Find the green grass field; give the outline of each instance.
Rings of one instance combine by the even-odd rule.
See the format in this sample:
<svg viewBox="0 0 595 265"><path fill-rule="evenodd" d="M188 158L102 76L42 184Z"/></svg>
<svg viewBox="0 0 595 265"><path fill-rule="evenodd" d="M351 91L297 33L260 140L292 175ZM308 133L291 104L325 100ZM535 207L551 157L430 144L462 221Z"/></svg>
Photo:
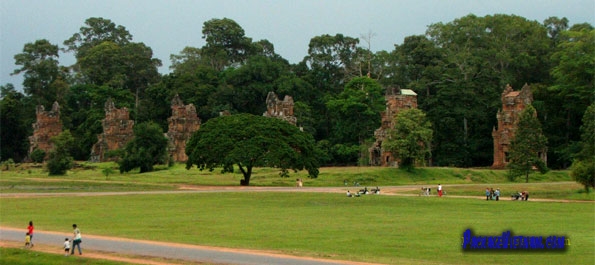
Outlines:
<svg viewBox="0 0 595 265"><path fill-rule="evenodd" d="M501 187L504 197L517 190L530 190L532 198L542 198L584 200L595 200L595 193L586 194L582 186L572 181L568 171L551 171L544 175L536 173L531 175L530 183L526 184L521 178L516 182L509 182L506 178L507 170L444 168L419 168L411 172L393 168L375 167L334 167L330 168L321 168L319 177L315 179L307 178L307 173L301 171L293 174L288 178L280 178L278 170L270 168L255 168L251 181L251 186L264 186L287 187L295 186L295 178L303 178L305 187L325 187L350 186L356 183L362 186L371 186L419 185L424 186L431 185L435 188L438 184L466 184L447 191L453 195L482 195L486 187ZM0 193L66 192L173 190L185 185L238 186L242 177L240 173L221 174L218 170L212 172L195 169L186 170L183 164L178 164L171 168L158 167L158 171L141 174L135 172L119 174L115 163L81 163L81 167L73 169L64 176L49 176L40 166L34 167L22 165L9 171L3 171L0 180ZM550 187L548 182L570 182L561 187ZM106 168L112 168L114 173L106 177L102 172Z"/></svg>
<svg viewBox="0 0 595 265"><path fill-rule="evenodd" d="M40 198L0 198L0 226L21 227L29 220L35 220L37 230L62 231L69 233L71 223L78 223L84 233L89 234L205 245L253 249L276 250L289 254L347 260L394 264L593 264L595 260L595 204L588 202L571 203L503 200L498 202L456 197L451 195L470 195L479 188L479 197L487 184L498 183L519 188L525 183L507 183L501 171L464 169L420 169L412 173L385 168L323 168L319 180L306 179L306 186L341 186L345 180L371 186L410 184L461 184L448 190L449 195L443 198L369 195L351 199L337 193L305 193L241 192L80 197L68 196ZM48 177L34 171L3 174L0 183L2 193L19 191L8 185L29 187L25 192L45 192L43 184L30 184L36 181L65 188L60 191L111 190L113 182L118 187L130 187L134 190L174 189L179 185L237 185L240 177L236 174L221 175L216 172L187 171L179 166L169 170L163 170L149 174L115 174L107 181L100 169L75 171L64 177ZM498 235L509 230L515 235L538 236L563 235L569 237L571 244L565 252L461 252L462 232L470 227L476 235ZM551 172L529 184L554 197L558 195L592 198L592 194L581 193L580 185L572 184L564 172ZM273 169L259 169L251 184L265 186L294 186L295 178L281 179ZM549 181L564 181L558 185Z"/></svg>
<svg viewBox="0 0 595 265"><path fill-rule="evenodd" d="M41 264L46 265L80 264L89 265L126 265L127 263L100 260L78 257L65 257L61 255L43 253L21 249L9 248L0 248L0 264L21 265L37 265Z"/></svg>
<svg viewBox="0 0 595 265"><path fill-rule="evenodd" d="M594 209L592 203L564 203L493 201L453 198L382 196L370 195L357 198L348 198L338 194L292 193L210 193L204 194L110 196L94 197L2 198L2 225L16 227L30 219L35 220L38 230L63 231L68 232L70 223L77 223L88 234L228 247L278 250L290 254L393 264L411 263L482 264L510 264L514 263L533 264L545 258L554 263L592 264L595 250ZM461 253L461 232L470 227L477 235L498 235L507 230L519 235L566 235L572 240L569 250L563 253Z"/></svg>

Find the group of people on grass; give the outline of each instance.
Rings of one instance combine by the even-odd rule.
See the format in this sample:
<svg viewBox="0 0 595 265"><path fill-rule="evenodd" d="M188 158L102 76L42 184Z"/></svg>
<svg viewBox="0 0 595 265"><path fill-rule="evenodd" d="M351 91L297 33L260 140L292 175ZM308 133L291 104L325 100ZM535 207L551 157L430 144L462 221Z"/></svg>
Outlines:
<svg viewBox="0 0 595 265"><path fill-rule="evenodd" d="M519 192L517 191L511 195L511 198L514 200L522 200L527 201L529 197L529 193L527 191Z"/></svg>
<svg viewBox="0 0 595 265"><path fill-rule="evenodd" d="M348 189L346 193L347 197L359 197L362 195L370 194L371 193L376 194L380 194L380 190L378 186L374 189L368 190L366 186L365 188L360 190L357 192L353 194Z"/></svg>
<svg viewBox="0 0 595 265"><path fill-rule="evenodd" d="M486 196L486 200L494 200L498 201L500 196L500 189L493 190L495 189L492 188L486 188L485 194Z"/></svg>
<svg viewBox="0 0 595 265"><path fill-rule="evenodd" d="M81 245L82 239L81 233L77 225L73 223L73 232L72 249L70 244L69 238L65 238L65 242L63 244L64 252L67 257L70 251L70 255L74 255L75 248L78 248L79 255L82 255ZM30 221L28 226L26 235L25 240L25 248L30 248L34 246L33 242L34 226L32 221Z"/></svg>
<svg viewBox="0 0 595 265"><path fill-rule="evenodd" d="M421 190L421 194L423 194L425 196L430 196L431 192L431 188L429 187L422 187ZM438 184L437 191L437 195L441 198L444 193L444 192L441 184Z"/></svg>

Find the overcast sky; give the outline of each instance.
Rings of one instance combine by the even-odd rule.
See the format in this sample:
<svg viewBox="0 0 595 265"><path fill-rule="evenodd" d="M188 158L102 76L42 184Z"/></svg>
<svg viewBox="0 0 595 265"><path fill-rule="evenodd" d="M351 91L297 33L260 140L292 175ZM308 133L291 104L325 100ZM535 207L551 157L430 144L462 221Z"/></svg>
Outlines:
<svg viewBox="0 0 595 265"><path fill-rule="evenodd" d="M214 18L231 18L244 29L245 35L254 41L265 39L274 44L276 52L292 63L298 63L307 53L310 38L324 34L334 35L340 33L347 36L360 38L360 44L365 45L362 36L372 33L371 46L372 51L384 50L392 52L395 44L401 44L406 36L424 34L428 25L440 22L447 23L469 14L480 16L499 14L515 14L541 23L547 18L553 16L568 18L571 25L585 22L595 25L595 0L379 0L86 0L0 0L0 86L12 82L18 89L22 88L22 75L10 76L16 67L13 56L21 52L25 44L40 39L47 39L53 44L63 47L63 41L78 33L87 18L101 17L123 26L132 34L134 42L142 42L153 49L154 57L163 61L160 73L169 73L170 54L178 54L185 46L200 47L204 45L201 30L204 22ZM75 62L72 55L60 53L61 65L69 65Z"/></svg>

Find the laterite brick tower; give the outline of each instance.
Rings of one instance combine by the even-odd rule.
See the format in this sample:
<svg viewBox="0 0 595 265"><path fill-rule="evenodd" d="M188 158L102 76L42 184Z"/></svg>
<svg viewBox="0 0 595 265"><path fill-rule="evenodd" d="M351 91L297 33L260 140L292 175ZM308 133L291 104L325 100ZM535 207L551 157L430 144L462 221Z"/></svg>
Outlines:
<svg viewBox="0 0 595 265"><path fill-rule="evenodd" d="M369 155L370 165L375 166L397 166L398 161L396 161L391 152L385 150L382 144L388 135L389 130L395 126L394 119L400 111L408 109L417 108L417 94L413 91L409 89L392 88L388 88L385 95L386 103L386 107L385 111L381 113L381 127L374 131L374 135L376 140L373 146L368 149Z"/></svg>
<svg viewBox="0 0 595 265"><path fill-rule="evenodd" d="M45 111L44 105L38 105L36 109L36 122L32 126L34 130L33 135L29 137L30 146L29 149L29 157L34 150L39 149L44 150L47 158L53 146L50 141L51 138L58 135L62 132L62 124L60 118L60 107L58 103L54 102L50 111Z"/></svg>
<svg viewBox="0 0 595 265"><path fill-rule="evenodd" d="M498 110L497 117L498 124L496 129L494 127L492 134L493 138L494 152L493 156L494 160L492 167L497 169L501 168L505 168L508 163L508 154L511 141L514 139L517 128L520 113L533 102L533 96L529 85L525 84L520 91L514 91L510 85L507 85L501 95L502 109ZM546 154L544 151L541 155L543 160L547 161Z"/></svg>

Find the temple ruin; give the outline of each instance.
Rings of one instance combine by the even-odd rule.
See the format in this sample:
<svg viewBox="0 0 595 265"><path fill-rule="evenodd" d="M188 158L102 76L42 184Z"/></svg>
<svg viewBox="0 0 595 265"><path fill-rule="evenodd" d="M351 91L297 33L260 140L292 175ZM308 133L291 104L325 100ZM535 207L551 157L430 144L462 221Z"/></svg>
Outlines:
<svg viewBox="0 0 595 265"><path fill-rule="evenodd" d="M292 97L286 94L282 102L273 91L268 93L266 100L267 107L267 111L263 113L263 116L268 117L272 117L284 120L294 125L297 123L297 119L294 115L294 102Z"/></svg>
<svg viewBox="0 0 595 265"><path fill-rule="evenodd" d="M54 102L50 111L45 111L44 105L38 105L36 109L36 122L32 124L33 130L33 135L29 137L30 146L29 149L29 157L34 150L39 149L45 151L47 157L54 145L50 142L51 138L58 135L62 132L62 123L60 119L60 107L58 103Z"/></svg>
<svg viewBox="0 0 595 265"><path fill-rule="evenodd" d="M381 127L374 131L375 142L372 147L369 148L369 155L370 165L375 166L397 166L398 161L393 157L392 153L384 149L383 142L387 137L390 130L395 126L394 121L395 117L400 111L413 108L417 108L417 94L413 91L409 89L392 88L388 88L385 95L386 103L386 109L381 114Z"/></svg>
<svg viewBox="0 0 595 265"><path fill-rule="evenodd" d="M520 91L514 91L510 85L507 85L501 95L502 109L499 109L497 113L497 119L498 123L497 128L493 128L492 137L493 135L494 153L494 160L492 168L504 168L509 162L508 157L509 147L511 142L514 138L519 119L519 115L526 107L526 106L531 104L533 100L533 96L529 85L525 84ZM542 152L541 156L544 161L546 161L546 152Z"/></svg>
<svg viewBox="0 0 595 265"><path fill-rule="evenodd" d="M126 107L120 108L116 108L111 98L109 98L104 105L105 115L105 119L102 120L103 133L98 135L98 142L93 145L91 153L90 160L94 162L101 162L111 160L106 155L107 152L123 148L134 136L133 131L134 121L129 118L129 112Z"/></svg>
<svg viewBox="0 0 595 265"><path fill-rule="evenodd" d="M185 105L184 104L177 94L171 101L172 116L168 120L168 131L165 136L169 139L168 152L173 161L180 162L185 162L188 158L185 152L186 143L195 131L199 129L201 124L201 120L197 115L196 109L193 104Z"/></svg>

